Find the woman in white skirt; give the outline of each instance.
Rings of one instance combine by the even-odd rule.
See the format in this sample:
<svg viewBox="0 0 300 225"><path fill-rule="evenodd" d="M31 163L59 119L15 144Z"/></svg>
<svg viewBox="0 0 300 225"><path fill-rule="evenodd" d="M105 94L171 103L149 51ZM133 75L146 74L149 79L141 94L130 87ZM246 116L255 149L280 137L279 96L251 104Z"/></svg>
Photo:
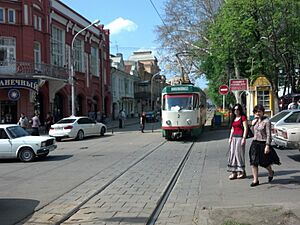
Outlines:
<svg viewBox="0 0 300 225"><path fill-rule="evenodd" d="M239 104L237 104L233 107L232 111L232 115L231 128L229 140L230 151L229 152L227 171L232 173L231 174L228 179L241 179L246 177L245 168L245 148L247 132L248 132L247 127L247 118L243 111L243 107Z"/></svg>

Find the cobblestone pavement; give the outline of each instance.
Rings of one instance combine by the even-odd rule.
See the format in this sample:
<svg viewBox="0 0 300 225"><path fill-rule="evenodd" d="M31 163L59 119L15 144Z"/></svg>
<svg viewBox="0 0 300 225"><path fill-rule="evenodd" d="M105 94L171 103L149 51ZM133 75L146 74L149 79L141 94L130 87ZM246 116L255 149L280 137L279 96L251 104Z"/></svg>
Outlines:
<svg viewBox="0 0 300 225"><path fill-rule="evenodd" d="M195 144L188 160L156 223L162 225L176 224L181 225L234 225L272 225L276 224L289 225L300 225L300 153L296 150L277 150L282 162L282 166L274 166L275 176L272 183L267 182L267 172L260 168L259 175L260 185L254 188L249 187L252 180L248 157L246 152L246 166L247 178L238 180L228 180L227 165L227 154L228 148L227 139L229 130L207 130ZM173 142L168 142L160 150L150 155L143 163L139 163L118 179L107 189L90 199L80 208L78 212L68 219L64 224L137 224L145 224L172 174L178 163L183 156L188 144ZM78 192L70 193L57 201L45 216L60 216L60 211L66 207L73 208L75 203L89 194L86 190L93 191L106 182L112 176L130 164L131 159L127 158L111 172L105 171L98 177L83 185L78 187ZM27 224L41 224L34 216ZM249 149L250 141L248 139L246 149ZM144 149L143 154L148 153Z"/></svg>

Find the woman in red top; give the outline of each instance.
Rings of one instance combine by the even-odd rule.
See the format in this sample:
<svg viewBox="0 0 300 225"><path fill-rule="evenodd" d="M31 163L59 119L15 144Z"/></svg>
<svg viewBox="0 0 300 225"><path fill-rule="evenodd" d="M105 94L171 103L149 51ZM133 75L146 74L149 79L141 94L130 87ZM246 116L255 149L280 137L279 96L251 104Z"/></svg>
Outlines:
<svg viewBox="0 0 300 225"><path fill-rule="evenodd" d="M227 171L232 172L228 179L234 179L238 178L239 179L244 178L246 177L245 168L245 149L247 130L247 119L245 114L244 114L242 106L240 104L236 104L233 108L232 113L231 130L229 140L230 149L230 153L228 159L228 164Z"/></svg>

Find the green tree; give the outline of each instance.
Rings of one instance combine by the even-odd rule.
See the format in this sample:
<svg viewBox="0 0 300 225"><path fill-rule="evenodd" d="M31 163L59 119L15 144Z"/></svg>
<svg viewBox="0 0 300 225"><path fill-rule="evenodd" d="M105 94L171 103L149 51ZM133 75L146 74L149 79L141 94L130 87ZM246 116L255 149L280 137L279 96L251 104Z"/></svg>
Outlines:
<svg viewBox="0 0 300 225"><path fill-rule="evenodd" d="M219 99L218 90L219 85L227 83L229 78L249 78L250 81L263 74L271 81L273 88L277 95L278 87L278 74L279 68L284 68L285 76L284 84L292 86L294 92L300 92L300 79L293 78L294 72L294 68L299 66L300 50L300 15L300 1L296 0L229 0L225 1L207 0L188 0L184 1L174 0L170 0L166 2L165 14L165 24L158 29L158 35L164 49L168 49L169 53L173 52L186 51L193 54L191 60L196 66L198 71L193 75L205 74L206 78L209 82L209 93L212 100L218 104ZM238 100L238 95L236 95L233 101ZM232 96L228 95L228 100L232 99Z"/></svg>

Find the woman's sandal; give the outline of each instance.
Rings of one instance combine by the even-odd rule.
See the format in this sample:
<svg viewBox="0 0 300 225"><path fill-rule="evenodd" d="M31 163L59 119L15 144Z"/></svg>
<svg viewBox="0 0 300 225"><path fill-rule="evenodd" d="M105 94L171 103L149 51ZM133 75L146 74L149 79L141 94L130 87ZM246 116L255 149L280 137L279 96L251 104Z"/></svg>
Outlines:
<svg viewBox="0 0 300 225"><path fill-rule="evenodd" d="M234 173L232 173L229 177L230 180L236 179L237 177L238 176Z"/></svg>
<svg viewBox="0 0 300 225"><path fill-rule="evenodd" d="M259 181L255 182L253 182L249 185L252 187L256 187L255 186L259 185Z"/></svg>
<svg viewBox="0 0 300 225"><path fill-rule="evenodd" d="M273 179L274 175L274 170L272 170L272 176L268 176L268 180L269 184Z"/></svg>
<svg viewBox="0 0 300 225"><path fill-rule="evenodd" d="M243 173L239 173L237 176L237 179L242 179L246 178L246 173L244 172Z"/></svg>

